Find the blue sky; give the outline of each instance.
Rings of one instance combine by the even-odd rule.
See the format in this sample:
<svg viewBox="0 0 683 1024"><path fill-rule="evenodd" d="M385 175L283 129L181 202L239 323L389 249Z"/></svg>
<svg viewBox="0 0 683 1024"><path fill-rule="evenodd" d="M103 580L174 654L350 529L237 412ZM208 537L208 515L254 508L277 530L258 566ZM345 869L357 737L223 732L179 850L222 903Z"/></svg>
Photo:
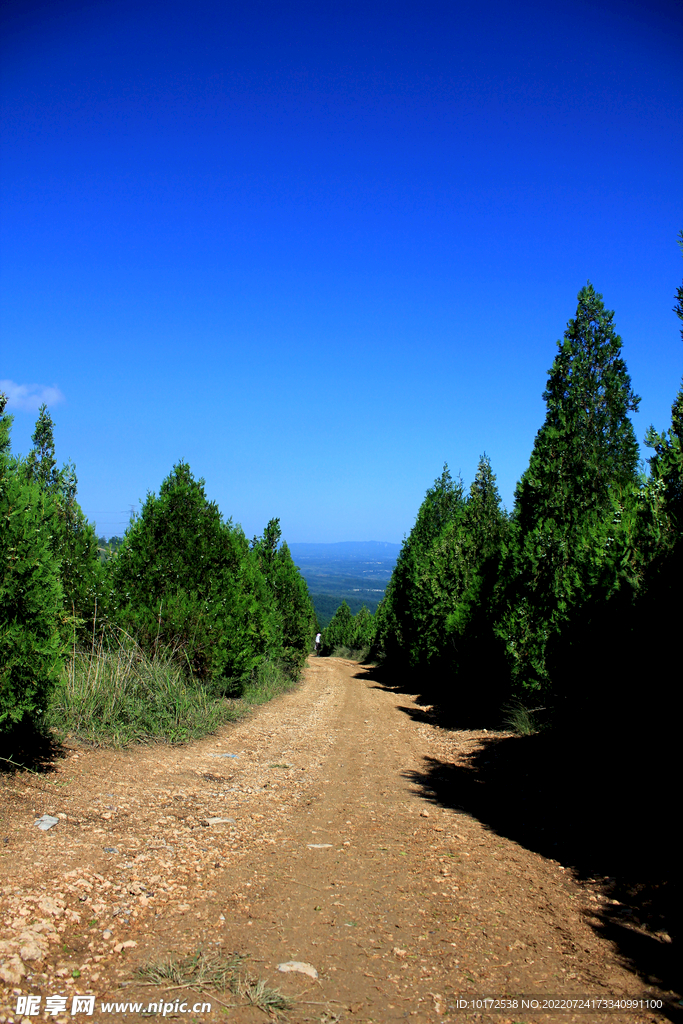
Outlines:
<svg viewBox="0 0 683 1024"><path fill-rule="evenodd" d="M613 310L641 410L633 420L641 440L649 423L665 429L683 369L680 323L671 310L683 267L676 239L683 225L683 16L676 0L421 3L159 2L10 0L2 5L2 168L0 375L13 394L14 450L27 452L38 402L45 395L55 420L58 458L76 461L82 507L107 535L124 531L128 509L158 485L179 458L187 459L221 509L254 535L275 515L289 541L401 540L444 461L469 484L481 452L488 452L508 508L544 414L545 377L581 287L589 278Z"/></svg>

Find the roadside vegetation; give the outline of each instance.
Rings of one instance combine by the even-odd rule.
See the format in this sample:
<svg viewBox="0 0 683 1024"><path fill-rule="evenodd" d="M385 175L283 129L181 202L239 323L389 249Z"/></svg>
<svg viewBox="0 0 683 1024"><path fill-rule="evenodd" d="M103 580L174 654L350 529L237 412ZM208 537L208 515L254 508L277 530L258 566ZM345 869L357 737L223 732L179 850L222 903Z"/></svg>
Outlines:
<svg viewBox="0 0 683 1024"><path fill-rule="evenodd" d="M621 739L636 728L650 754L670 762L675 748L671 666L679 664L680 580L683 574L683 387L674 400L670 428L660 434L651 426L645 439L652 452L647 473L639 460L638 447L630 416L638 407L611 312L590 283L579 292L577 310L558 345L545 393L546 417L537 434L528 467L517 486L511 514L502 507L490 460L484 453L469 489L445 469L426 494L409 537L405 539L385 596L374 616L365 609L354 616L344 603L323 632L321 654L356 651L385 665L387 678L405 679L434 704L444 719L461 726L511 727L524 736L548 730L572 740L590 730ZM677 290L675 312L683 320L683 286Z"/></svg>
<svg viewBox="0 0 683 1024"><path fill-rule="evenodd" d="M659 757L671 755L665 738L671 729L672 667L680 662L677 646L683 543L683 387L675 398L670 429L660 434L650 427L645 442L653 450L647 475L639 463L638 446L629 414L638 409L613 316L590 284L579 292L576 316L570 320L547 378L545 421L537 433L529 465L518 484L511 515L502 508L489 458L483 454L469 491L445 469L426 496L400 554L385 597L374 618L374 653L396 672L413 676L445 716L463 726L514 725L522 734L550 728L573 736L598 728L623 737L630 729L658 737ZM683 286L677 290L676 314L683 320Z"/></svg>
<svg viewBox="0 0 683 1024"><path fill-rule="evenodd" d="M71 463L57 470L53 424L46 406L41 408L27 459L12 455L10 445L11 416L5 414L6 398L0 395L0 737L26 748L28 735L51 730L92 742L117 744L152 740L183 741L206 733L295 683L311 648L317 622L305 582L294 565L276 518L268 523L263 534L249 542L239 526L224 518L185 462L178 462L157 493L149 493L140 514L133 517L124 537L103 545L78 505L76 472Z"/></svg>
<svg viewBox="0 0 683 1024"><path fill-rule="evenodd" d="M376 636L376 628L374 616L367 607L362 605L354 616L345 599L337 609L328 626L322 631L319 655L347 658L360 661L366 661L370 655Z"/></svg>

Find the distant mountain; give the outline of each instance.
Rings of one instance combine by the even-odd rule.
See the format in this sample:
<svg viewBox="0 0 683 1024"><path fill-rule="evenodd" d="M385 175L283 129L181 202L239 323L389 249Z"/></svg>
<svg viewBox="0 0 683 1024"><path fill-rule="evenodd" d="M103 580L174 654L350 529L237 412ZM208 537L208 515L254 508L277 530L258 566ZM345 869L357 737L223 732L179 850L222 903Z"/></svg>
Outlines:
<svg viewBox="0 0 683 1024"><path fill-rule="evenodd" d="M307 584L321 628L326 626L342 600L346 600L354 614L364 604L373 612L383 597L400 550L401 545L384 542L369 541L365 542L343 542L330 544L296 543L289 545L294 562L299 568Z"/></svg>
<svg viewBox="0 0 683 1024"><path fill-rule="evenodd" d="M317 562L343 560L356 561L363 560L390 561L395 562L401 549L401 545L387 542L367 541L368 542L341 542L328 544L302 543L295 543L289 544L290 551L295 562L307 560L313 560Z"/></svg>

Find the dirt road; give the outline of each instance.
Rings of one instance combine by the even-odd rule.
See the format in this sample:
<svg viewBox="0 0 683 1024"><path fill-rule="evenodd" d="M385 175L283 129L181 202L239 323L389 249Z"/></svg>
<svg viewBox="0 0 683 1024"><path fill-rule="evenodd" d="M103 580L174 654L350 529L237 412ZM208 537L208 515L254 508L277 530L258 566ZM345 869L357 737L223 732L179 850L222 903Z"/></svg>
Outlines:
<svg viewBox="0 0 683 1024"><path fill-rule="evenodd" d="M519 1007L497 1014L457 1003L482 996L629 997L651 993L590 924L599 894L579 885L568 869L496 834L463 811L442 806L418 780L427 760L454 763L480 744L481 734L444 732L425 720L409 697L384 688L354 662L312 658L299 687L215 736L182 748L150 747L121 752L72 747L50 776L7 776L0 788L0 871L2 876L0 963L0 1024L15 1019L18 995L39 994L41 1020L49 997L67 997L46 1020L68 1021L74 994L95 994L95 1021L131 1020L140 1014L123 1003L164 1001L167 1016L182 1020L260 1021L274 987L293 1000L289 1021L495 1020L499 1022L607 1019L602 1013L537 1013ZM233 951L249 959L234 965L239 991L202 986L197 971L212 970ZM138 977L139 968L196 955L163 984ZM319 977L280 972L277 965L292 960L313 966ZM632 1008L617 1018L632 1021L662 1020L653 1012ZM48 832L35 827L35 819L46 812L60 819ZM103 1011L104 1001L120 1006Z"/></svg>

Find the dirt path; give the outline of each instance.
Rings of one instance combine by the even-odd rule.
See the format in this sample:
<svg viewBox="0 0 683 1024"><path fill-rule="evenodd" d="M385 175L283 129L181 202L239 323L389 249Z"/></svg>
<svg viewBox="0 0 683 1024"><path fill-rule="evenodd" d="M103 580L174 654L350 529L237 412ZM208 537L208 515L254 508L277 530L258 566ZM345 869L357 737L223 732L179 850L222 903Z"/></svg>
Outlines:
<svg viewBox="0 0 683 1024"><path fill-rule="evenodd" d="M590 925L590 909L600 897L577 883L568 870L490 831L468 814L441 806L415 781L429 758L453 762L478 745L478 733L447 733L409 713L411 700L383 689L355 662L313 658L298 689L266 705L248 719L191 746L142 748L127 753L73 748L51 776L8 776L0 788L0 875L2 879L0 951L0 1024L16 1019L17 995L40 994L42 1020L46 996L67 996L67 1010L44 1018L66 1023L75 993L96 994L95 1021L135 1020L134 1010L102 1012L100 1002L174 1002L167 1016L182 1020L266 1020L256 1005L224 1006L249 999L244 985L242 995L141 983L135 970L149 964L202 951L206 960L234 951L248 957L241 974L267 983L294 999L289 1021L434 1021L446 1017L503 1022L607 1019L597 1012L536 1014L519 1008L500 1013L457 1009L456 1001L484 995L588 996L610 998L647 994L645 988ZM315 966L319 979L276 970L285 961L301 961ZM60 817L59 824L43 833L33 823L44 812ZM653 1012L631 1009L619 1020L661 1021ZM211 1013L191 1008L204 1000L212 1004Z"/></svg>

